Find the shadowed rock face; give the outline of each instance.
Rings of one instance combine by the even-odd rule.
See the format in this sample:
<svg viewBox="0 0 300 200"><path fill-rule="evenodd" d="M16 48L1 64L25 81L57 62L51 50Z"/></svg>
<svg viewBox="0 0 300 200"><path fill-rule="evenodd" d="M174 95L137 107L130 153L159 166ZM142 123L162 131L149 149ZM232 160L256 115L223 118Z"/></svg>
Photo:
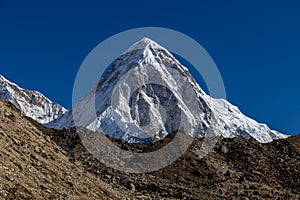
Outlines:
<svg viewBox="0 0 300 200"><path fill-rule="evenodd" d="M151 105L143 94L152 99L156 109L160 113L160 117L163 122L164 129L158 132L158 138L163 138L170 133L172 133L179 130L179 126L181 119L181 111L178 105L178 101L174 94L168 88L161 85L155 84L148 84L134 91L129 101L130 113L132 117L137 123L141 127L145 127L149 126L151 127L155 126L150 123L155 123L155 119L151 116Z"/></svg>

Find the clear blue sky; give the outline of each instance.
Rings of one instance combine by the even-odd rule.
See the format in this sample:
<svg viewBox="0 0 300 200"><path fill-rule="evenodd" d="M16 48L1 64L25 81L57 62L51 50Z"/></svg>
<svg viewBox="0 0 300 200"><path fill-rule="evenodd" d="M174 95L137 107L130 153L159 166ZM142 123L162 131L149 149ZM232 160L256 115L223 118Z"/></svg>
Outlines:
<svg viewBox="0 0 300 200"><path fill-rule="evenodd" d="M51 99L70 109L71 104L73 83L77 71L86 55L99 43L109 37L119 32L134 28L152 26L170 28L186 34L198 41L207 50L218 66L224 80L229 101L238 106L247 115L261 122L267 123L271 128L290 134L300 133L300 86L299 82L300 66L300 2L296 0L282 1L271 0L267 1L236 1L232 0L214 1L159 1L155 0L147 1L60 1L56 0L46 1L30 1L0 0L0 73L25 88L39 90Z"/></svg>

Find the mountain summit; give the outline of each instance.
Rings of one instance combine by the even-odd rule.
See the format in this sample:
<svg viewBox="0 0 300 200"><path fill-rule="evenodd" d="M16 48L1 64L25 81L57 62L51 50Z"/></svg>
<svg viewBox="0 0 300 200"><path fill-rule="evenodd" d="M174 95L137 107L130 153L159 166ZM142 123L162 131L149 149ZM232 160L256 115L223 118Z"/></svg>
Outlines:
<svg viewBox="0 0 300 200"><path fill-rule="evenodd" d="M4 100L8 101L15 105L17 108L21 110L23 114L37 121L42 124L48 123L62 116L67 110L58 104L53 102L44 96L44 95L37 91L32 91L21 88L17 85L11 82L5 78L0 74L0 98Z"/></svg>
<svg viewBox="0 0 300 200"><path fill-rule="evenodd" d="M143 38L139 41L135 43L126 50L123 54L125 54L132 51L137 50L145 49L149 48L158 50L162 50L167 51L166 49L158 44L154 41L146 37Z"/></svg>
<svg viewBox="0 0 300 200"><path fill-rule="evenodd" d="M263 143L278 139L288 137L276 131L271 130L267 125L259 123L241 113L239 109L223 99L215 99L210 97L203 91L189 72L172 54L155 42L148 38L144 38L134 44L118 58L104 76L98 81L93 89L71 110L67 112L60 118L48 124L48 126L59 129L77 126L83 126L94 131L98 130L103 132L111 137L125 141L132 142L152 142L163 138L170 133L183 130L187 134L193 137L205 137L208 131L212 131L217 135L227 138L239 137L248 138L253 138ZM95 119L91 114L95 108L97 117Z"/></svg>

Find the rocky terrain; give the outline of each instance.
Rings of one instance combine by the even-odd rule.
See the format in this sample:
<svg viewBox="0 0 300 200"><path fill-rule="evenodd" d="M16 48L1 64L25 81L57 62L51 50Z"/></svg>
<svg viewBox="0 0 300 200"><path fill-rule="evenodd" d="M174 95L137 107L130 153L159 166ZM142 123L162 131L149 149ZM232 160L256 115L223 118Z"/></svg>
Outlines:
<svg viewBox="0 0 300 200"><path fill-rule="evenodd" d="M131 199L300 199L300 136L291 137L287 139L278 140L271 143L261 144L253 139L249 140L240 138L228 139L223 139L219 141L212 152L205 159L200 159L197 153L201 146L202 140L196 139L189 150L178 160L170 166L155 172L143 174L131 174L117 171L107 167L96 160L88 153L82 145L75 129L67 131L57 132L51 137L60 146L68 152L69 156L74 159L73 162L79 162L84 166L87 171L100 178ZM114 142L122 148L127 150L139 152L145 152L151 150L155 150L165 145L171 138L167 138L151 146L140 144L132 144L119 142L114 140Z"/></svg>
<svg viewBox="0 0 300 200"><path fill-rule="evenodd" d="M232 139L220 139L212 152L205 159L200 159L197 152L201 145L203 139L195 139L189 150L170 166L155 172L139 174L133 174L117 171L104 165L92 157L85 149L75 129L56 130L47 128L28 118L24 117L12 104L0 101L0 199L297 199L300 199L300 136L296 136L274 141L270 143L262 144L253 139L236 138ZM141 144L132 144L121 142L117 140L111 140L119 147L129 151L142 152L153 151L165 145L171 140L173 135L171 135L153 145ZM124 164L120 160L119 165Z"/></svg>
<svg viewBox="0 0 300 200"><path fill-rule="evenodd" d="M33 120L22 116L20 111L15 108L11 103L0 101L0 199L26 200L41 199L117 199L122 196L107 184L101 181L99 177L83 168L82 163L71 162L70 155L60 147L45 134L35 127Z"/></svg>

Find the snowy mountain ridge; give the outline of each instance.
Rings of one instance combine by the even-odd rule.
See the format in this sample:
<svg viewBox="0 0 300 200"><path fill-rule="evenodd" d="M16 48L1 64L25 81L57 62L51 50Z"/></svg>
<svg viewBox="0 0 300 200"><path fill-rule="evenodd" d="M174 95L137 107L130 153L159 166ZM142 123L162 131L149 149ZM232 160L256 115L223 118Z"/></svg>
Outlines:
<svg viewBox="0 0 300 200"><path fill-rule="evenodd" d="M215 134L227 138L238 137L253 138L262 143L269 142L275 139L285 138L287 136L276 131L271 130L267 125L259 123L241 113L239 109L225 100L212 98L203 91L189 72L187 68L181 65L177 59L169 52L151 39L145 38L134 44L117 59L113 64L110 70L99 80L95 86L73 109L68 111L60 118L48 124L49 127L61 129L75 126L83 126L93 131L100 130L111 137L130 142L152 142L164 138L166 135L175 131L184 130L185 133L193 137L205 137L205 133L209 130L213 130ZM91 114L94 107L97 115L96 120ZM91 101L95 97L95 102ZM152 82L156 79L156 83Z"/></svg>
<svg viewBox="0 0 300 200"><path fill-rule="evenodd" d="M15 105L19 109L20 109L23 114L37 121L42 124L48 123L62 116L67 110L58 104L53 102L46 97L38 91L32 91L24 89L15 84L11 82L1 75L0 76L0 98L4 100L8 101Z"/></svg>

